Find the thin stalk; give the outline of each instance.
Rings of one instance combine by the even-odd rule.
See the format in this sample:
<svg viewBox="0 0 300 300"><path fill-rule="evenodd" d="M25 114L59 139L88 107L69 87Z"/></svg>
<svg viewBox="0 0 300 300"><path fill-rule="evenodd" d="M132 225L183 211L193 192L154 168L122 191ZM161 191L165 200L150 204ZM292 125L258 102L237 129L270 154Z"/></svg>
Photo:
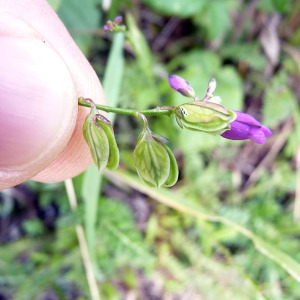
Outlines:
<svg viewBox="0 0 300 300"><path fill-rule="evenodd" d="M138 117L142 114L146 116L158 116L165 115L169 116L173 114L174 108L173 106L166 106L158 107L151 109L143 110L137 111L139 110L121 108L108 106L106 105L95 104L97 109L107 112L131 116ZM82 97L78 98L78 105L87 107L91 107L90 99Z"/></svg>
<svg viewBox="0 0 300 300"><path fill-rule="evenodd" d="M94 300L100 300L100 296L91 260L84 231L82 225L78 224L76 226L76 232L79 245L83 262L85 269L87 279L91 295L91 299ZM73 183L71 179L67 179L64 183L65 183L66 190L71 208L73 212L75 212L77 208L77 202L76 195L74 189Z"/></svg>

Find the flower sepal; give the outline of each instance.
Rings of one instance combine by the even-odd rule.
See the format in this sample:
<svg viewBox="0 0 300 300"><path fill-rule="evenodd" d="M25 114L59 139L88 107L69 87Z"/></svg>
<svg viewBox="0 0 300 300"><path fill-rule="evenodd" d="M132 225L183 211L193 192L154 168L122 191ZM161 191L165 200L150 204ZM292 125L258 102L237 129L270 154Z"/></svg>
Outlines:
<svg viewBox="0 0 300 300"><path fill-rule="evenodd" d="M200 101L196 100L188 103L183 104L175 108L174 112L178 125L182 128L209 133L214 135L222 133L230 128L230 123L235 120L236 114L231 110L226 108L219 104L208 101Z"/></svg>

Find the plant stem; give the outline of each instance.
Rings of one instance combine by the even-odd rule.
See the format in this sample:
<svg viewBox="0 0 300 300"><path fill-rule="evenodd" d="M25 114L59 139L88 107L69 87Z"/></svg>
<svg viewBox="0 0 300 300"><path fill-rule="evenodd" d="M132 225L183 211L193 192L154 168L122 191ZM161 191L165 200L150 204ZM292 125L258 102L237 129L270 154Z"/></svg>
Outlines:
<svg viewBox="0 0 300 300"><path fill-rule="evenodd" d="M80 250L84 266L92 300L101 300L98 288L97 283L93 269L92 263L88 249L87 243L84 231L82 225L78 224L75 226L76 230L77 237L79 244ZM74 213L77 208L77 201L72 179L68 179L64 181L66 190L71 208Z"/></svg>
<svg viewBox="0 0 300 300"><path fill-rule="evenodd" d="M138 117L142 114L146 116L156 116L165 115L169 116L173 114L174 108L173 106L169 106L157 107L152 109L144 110L140 110L140 111L132 109L127 109L115 107L104 105L95 104L97 108L98 109L107 112ZM87 107L91 107L90 101L87 97L86 101L85 98L80 97L79 99L78 97L78 105Z"/></svg>

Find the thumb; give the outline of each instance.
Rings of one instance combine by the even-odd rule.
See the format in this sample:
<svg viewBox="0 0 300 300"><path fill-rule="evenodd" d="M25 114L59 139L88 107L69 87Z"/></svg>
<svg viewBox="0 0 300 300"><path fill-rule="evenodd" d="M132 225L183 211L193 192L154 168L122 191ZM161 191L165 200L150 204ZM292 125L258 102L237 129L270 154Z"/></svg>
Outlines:
<svg viewBox="0 0 300 300"><path fill-rule="evenodd" d="M66 66L57 53L39 39L26 39L17 37L1 36L0 41L0 72L1 76L0 93L0 169L0 178L5 178L6 184L1 179L1 188L18 183L19 179L30 178L49 164L64 148L70 138L75 125L77 110L76 102L65 99L76 99L73 81Z"/></svg>
<svg viewBox="0 0 300 300"><path fill-rule="evenodd" d="M96 102L104 101L103 91L96 75L92 68L69 35L65 28L46 1L40 0L0 0L0 157L0 190L20 183L31 178L44 182L55 181L60 181L78 174L84 170L91 162L89 150L84 141L82 133L82 125L87 111L84 107L78 109L77 98L82 96L91 98Z"/></svg>

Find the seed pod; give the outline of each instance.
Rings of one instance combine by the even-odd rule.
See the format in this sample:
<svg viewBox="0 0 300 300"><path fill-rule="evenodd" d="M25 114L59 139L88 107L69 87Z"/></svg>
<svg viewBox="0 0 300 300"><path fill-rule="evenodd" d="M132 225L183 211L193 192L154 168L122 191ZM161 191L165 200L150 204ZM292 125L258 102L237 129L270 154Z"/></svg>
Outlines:
<svg viewBox="0 0 300 300"><path fill-rule="evenodd" d="M83 126L83 134L86 141L90 149L91 154L94 162L99 170L99 171L103 171L107 164L109 156L109 143L106 134L99 124L96 122L94 114L89 114L86 119Z"/></svg>
<svg viewBox="0 0 300 300"><path fill-rule="evenodd" d="M170 162L170 169L169 176L166 181L163 185L165 187L170 187L176 184L178 177L179 172L178 171L178 167L176 159L174 155L168 146L164 145L163 145L164 147L167 151L169 156Z"/></svg>
<svg viewBox="0 0 300 300"><path fill-rule="evenodd" d="M109 147L109 155L106 167L111 170L115 169L118 167L119 163L119 151L115 138L114 132L111 124L110 121L103 116L99 114L96 115L96 120L97 124L101 126L101 127L105 133L108 141Z"/></svg>
<svg viewBox="0 0 300 300"><path fill-rule="evenodd" d="M167 139L159 135L154 133L147 127L143 131L139 136L137 140L137 144L133 154L135 164L138 174L142 180L150 186L159 188L160 186L164 186L168 187L172 186L177 182L178 176L178 168L177 163L175 157L168 146L166 146Z"/></svg>
<svg viewBox="0 0 300 300"><path fill-rule="evenodd" d="M149 186L160 188L158 187L163 186L169 177L170 173L170 160L168 152L164 146L153 138L150 130L147 126L143 131L138 138L138 142L134 151L133 155L135 164L138 174L144 182L145 181Z"/></svg>
<svg viewBox="0 0 300 300"><path fill-rule="evenodd" d="M179 174L177 162L175 157L171 150L166 144L169 140L158 134L151 132L152 133L152 137L165 148L169 156L170 162L170 170L169 175L166 181L163 185L165 187L170 187L177 183L178 178L178 174Z"/></svg>

